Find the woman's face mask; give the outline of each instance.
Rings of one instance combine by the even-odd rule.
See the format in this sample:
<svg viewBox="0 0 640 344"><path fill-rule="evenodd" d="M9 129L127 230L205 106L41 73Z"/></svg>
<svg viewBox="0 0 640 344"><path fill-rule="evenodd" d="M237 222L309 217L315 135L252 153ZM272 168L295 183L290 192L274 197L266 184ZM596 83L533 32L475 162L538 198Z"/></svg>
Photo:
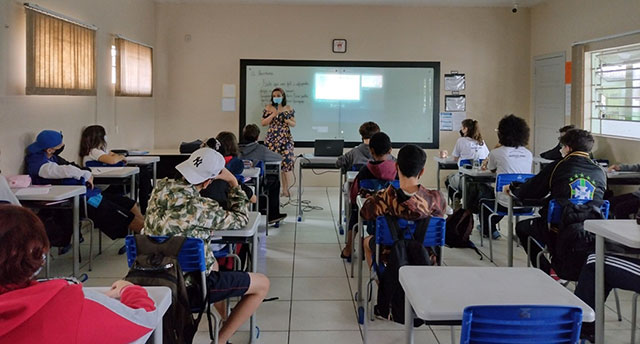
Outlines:
<svg viewBox="0 0 640 344"><path fill-rule="evenodd" d="M57 156L58 155L59 155L64 151L65 145L64 145L59 148L60 149L55 150L53 154Z"/></svg>
<svg viewBox="0 0 640 344"><path fill-rule="evenodd" d="M276 104L281 104L283 100L283 97L273 97L273 102Z"/></svg>

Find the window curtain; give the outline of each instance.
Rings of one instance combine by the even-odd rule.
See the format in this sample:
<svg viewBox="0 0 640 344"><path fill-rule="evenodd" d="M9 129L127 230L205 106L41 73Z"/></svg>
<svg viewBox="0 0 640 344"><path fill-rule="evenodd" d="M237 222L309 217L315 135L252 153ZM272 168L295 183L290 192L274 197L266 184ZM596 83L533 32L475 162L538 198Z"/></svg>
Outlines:
<svg viewBox="0 0 640 344"><path fill-rule="evenodd" d="M31 9L26 9L27 18L27 73L26 94L31 95L96 95L95 60L95 30L90 29Z"/></svg>
<svg viewBox="0 0 640 344"><path fill-rule="evenodd" d="M153 48L118 37L116 40L116 48L117 52L116 63L116 96L152 96L153 87L152 86L152 56Z"/></svg>

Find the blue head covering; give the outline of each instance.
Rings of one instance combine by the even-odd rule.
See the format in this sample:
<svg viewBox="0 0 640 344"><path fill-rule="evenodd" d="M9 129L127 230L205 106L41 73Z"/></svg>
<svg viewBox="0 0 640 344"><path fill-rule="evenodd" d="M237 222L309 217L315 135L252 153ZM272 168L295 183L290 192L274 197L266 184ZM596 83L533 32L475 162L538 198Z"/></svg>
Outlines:
<svg viewBox="0 0 640 344"><path fill-rule="evenodd" d="M36 141L27 147L27 151L30 153L35 153L60 145L63 141L63 137L61 132L52 130L43 130L36 136Z"/></svg>

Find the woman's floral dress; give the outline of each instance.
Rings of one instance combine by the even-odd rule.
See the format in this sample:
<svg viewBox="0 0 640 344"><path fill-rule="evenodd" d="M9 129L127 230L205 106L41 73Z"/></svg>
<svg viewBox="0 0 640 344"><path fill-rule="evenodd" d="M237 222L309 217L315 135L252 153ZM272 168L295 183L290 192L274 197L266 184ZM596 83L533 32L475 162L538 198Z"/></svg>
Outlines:
<svg viewBox="0 0 640 344"><path fill-rule="evenodd" d="M282 172L288 172L293 170L294 163L293 156L294 143L293 140L289 125L285 121L285 119L289 119L294 117L295 112L293 109L290 111L284 111L275 116L270 124L264 141L268 149L277 153L283 157L281 168ZM266 108L263 112L263 118L269 117Z"/></svg>

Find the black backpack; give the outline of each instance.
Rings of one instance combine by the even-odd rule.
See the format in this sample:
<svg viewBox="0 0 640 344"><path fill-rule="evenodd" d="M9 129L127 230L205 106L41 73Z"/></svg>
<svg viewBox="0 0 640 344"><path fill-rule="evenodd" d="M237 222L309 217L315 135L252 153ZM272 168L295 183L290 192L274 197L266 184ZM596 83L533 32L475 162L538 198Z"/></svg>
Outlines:
<svg viewBox="0 0 640 344"><path fill-rule="evenodd" d="M170 288L172 292L172 304L163 317L163 343L192 343L195 334L202 315L203 307L197 317L193 319L189 298L182 271L178 262L178 255L186 238L181 236L174 236L161 243L143 235L135 235L137 256L125 279L132 283L143 286L165 286Z"/></svg>
<svg viewBox="0 0 640 344"><path fill-rule="evenodd" d="M469 210L460 208L454 212L454 213L447 217L446 222L445 242L448 247L455 248L473 248L482 261L482 255L473 242L471 242L469 238L474 227L473 213Z"/></svg>
<svg viewBox="0 0 640 344"><path fill-rule="evenodd" d="M380 282L378 288L376 311L377 314L388 319L390 314L393 321L404 324L404 291L399 282L399 268L406 265L432 265L429 253L423 245L424 239L430 218L426 218L415 222L416 227L411 239L405 239L405 232L410 228L400 228L396 217L386 216L385 218L394 242L384 272L379 278ZM418 319L414 319L414 327L421 326L425 321Z"/></svg>

